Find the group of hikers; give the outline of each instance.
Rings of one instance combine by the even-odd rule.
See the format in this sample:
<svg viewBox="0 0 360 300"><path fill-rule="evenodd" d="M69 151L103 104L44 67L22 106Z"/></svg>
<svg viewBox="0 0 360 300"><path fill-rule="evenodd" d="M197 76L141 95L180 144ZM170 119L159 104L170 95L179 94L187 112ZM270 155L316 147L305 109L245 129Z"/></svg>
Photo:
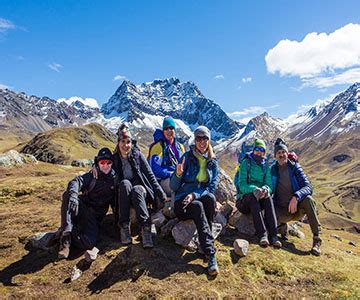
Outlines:
<svg viewBox="0 0 360 300"><path fill-rule="evenodd" d="M142 247L153 248L150 212L167 206L179 220L193 220L196 226L201 249L208 261L208 275L215 275L219 273L212 231L212 225L216 211L216 200L215 193L218 181L218 163L211 144L211 132L206 126L198 126L194 132L194 143L187 152L183 145L176 140L176 123L172 117L164 117L162 129L157 129L154 134L154 142L150 147L147 159L141 152L128 127L123 123L119 128L117 134L118 139L114 152L105 147L101 149L95 159L94 165L91 171L70 181L67 189L63 196L61 211L61 235L58 255L59 259L68 257L71 245L84 250L92 249L96 244L101 222L111 206L119 230L122 244L127 245L132 243L130 220L130 207L135 209L137 221L141 229ZM301 219L306 213L313 235L312 255L320 255L320 226L312 193L312 188L299 163L295 160L289 158L287 145L279 137L274 146L275 160L271 168L266 158L267 148L263 140L256 139L251 152L246 154L240 162L234 181L237 190L236 207L241 213L251 214L260 246L265 247L272 245L276 248L281 248L282 244L277 234L281 234L281 240L287 239L287 222Z"/></svg>

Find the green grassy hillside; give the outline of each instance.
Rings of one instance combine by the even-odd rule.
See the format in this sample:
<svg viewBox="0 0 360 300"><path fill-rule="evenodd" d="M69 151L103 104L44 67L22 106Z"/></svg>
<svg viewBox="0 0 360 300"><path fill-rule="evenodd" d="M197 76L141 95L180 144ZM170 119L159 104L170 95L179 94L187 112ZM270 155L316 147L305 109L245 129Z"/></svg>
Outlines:
<svg viewBox="0 0 360 300"><path fill-rule="evenodd" d="M112 150L114 149L116 141L115 135L101 125L94 123L88 125L77 127L72 127L58 128L47 131L37 135L25 145L20 145L16 148L22 152L34 155L39 160L46 162L61 164L70 164L75 159L92 159L102 147L108 147Z"/></svg>

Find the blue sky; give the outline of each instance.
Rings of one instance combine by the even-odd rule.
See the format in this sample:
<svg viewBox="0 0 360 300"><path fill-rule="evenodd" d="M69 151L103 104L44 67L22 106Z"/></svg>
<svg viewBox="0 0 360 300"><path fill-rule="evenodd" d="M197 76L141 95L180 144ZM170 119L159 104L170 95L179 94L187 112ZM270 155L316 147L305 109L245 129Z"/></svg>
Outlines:
<svg viewBox="0 0 360 300"><path fill-rule="evenodd" d="M194 81L206 97L212 99L235 118L242 120L258 114L265 110L274 116L283 118L320 100L326 99L345 89L352 83L360 80L360 1L354 1L210 1L24 1L0 0L0 86L40 96L48 96L54 99L76 96L96 98L100 105L107 101L121 83L121 79L126 78L137 84L158 78L177 77L182 81Z"/></svg>

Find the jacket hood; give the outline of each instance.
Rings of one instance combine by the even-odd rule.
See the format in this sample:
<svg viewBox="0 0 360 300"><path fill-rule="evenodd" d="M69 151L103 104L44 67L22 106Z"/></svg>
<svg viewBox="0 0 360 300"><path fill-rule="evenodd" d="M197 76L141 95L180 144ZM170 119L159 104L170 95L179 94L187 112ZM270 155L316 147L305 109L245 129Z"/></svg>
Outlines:
<svg viewBox="0 0 360 300"><path fill-rule="evenodd" d="M154 141L156 143L160 141L161 139L164 142L166 142L166 140L163 134L163 131L160 129L156 129L153 135Z"/></svg>

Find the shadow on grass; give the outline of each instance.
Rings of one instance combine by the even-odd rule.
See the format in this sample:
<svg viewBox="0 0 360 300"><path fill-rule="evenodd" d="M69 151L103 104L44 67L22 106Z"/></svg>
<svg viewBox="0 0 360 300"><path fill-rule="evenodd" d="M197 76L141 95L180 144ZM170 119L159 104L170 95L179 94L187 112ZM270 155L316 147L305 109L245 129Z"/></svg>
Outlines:
<svg viewBox="0 0 360 300"><path fill-rule="evenodd" d="M251 236L243 234L237 231L235 228L227 227L226 232L224 235L220 236L219 241L220 242L224 245L229 247L233 247L233 242L237 239L243 239L247 240L250 244L258 245L258 240L256 236ZM310 251L304 251L296 248L294 244L287 241L281 240L281 241L283 245L281 249L296 255L303 256L310 255ZM241 257L237 256L237 255L232 249L231 253L231 257L233 264L237 263Z"/></svg>
<svg viewBox="0 0 360 300"><path fill-rule="evenodd" d="M289 242L287 241L283 241L282 239L282 243L283 245L282 250L284 250L290 252L290 253L298 255L303 256L311 255L309 251L306 251L298 249L295 247L294 243Z"/></svg>
<svg viewBox="0 0 360 300"><path fill-rule="evenodd" d="M0 271L0 282L5 286L17 286L20 285L12 282L13 277L22 274L31 274L39 271L49 264L57 261L57 246L53 247L48 251L32 248L29 243L25 247L29 252L19 260L11 264ZM99 246L100 253L104 253L120 247L119 239L116 236L116 232L112 215L107 215L104 219L100 230L98 248ZM75 260L84 254L84 250L73 247L72 246L68 260Z"/></svg>
<svg viewBox="0 0 360 300"><path fill-rule="evenodd" d="M98 275L88 286L92 294L99 294L104 290L109 288L120 281L132 280L130 282L135 282L143 275L158 279L164 279L172 274L192 272L199 276L207 272L205 267L192 261L203 257L198 253L192 253L188 252L184 254L184 249L170 241L162 239L158 239L158 245L151 249L143 249L140 243L128 246L125 250L118 254L106 267L103 272ZM211 275L207 279L212 280Z"/></svg>
<svg viewBox="0 0 360 300"><path fill-rule="evenodd" d="M49 253L45 251L41 250L37 250L35 251L31 251L24 256L19 260L11 264L2 270L0 272L0 282L5 286L18 286L20 285L12 282L12 278L20 274L29 274L34 273L41 270L47 265L52 262L56 261L57 253Z"/></svg>

